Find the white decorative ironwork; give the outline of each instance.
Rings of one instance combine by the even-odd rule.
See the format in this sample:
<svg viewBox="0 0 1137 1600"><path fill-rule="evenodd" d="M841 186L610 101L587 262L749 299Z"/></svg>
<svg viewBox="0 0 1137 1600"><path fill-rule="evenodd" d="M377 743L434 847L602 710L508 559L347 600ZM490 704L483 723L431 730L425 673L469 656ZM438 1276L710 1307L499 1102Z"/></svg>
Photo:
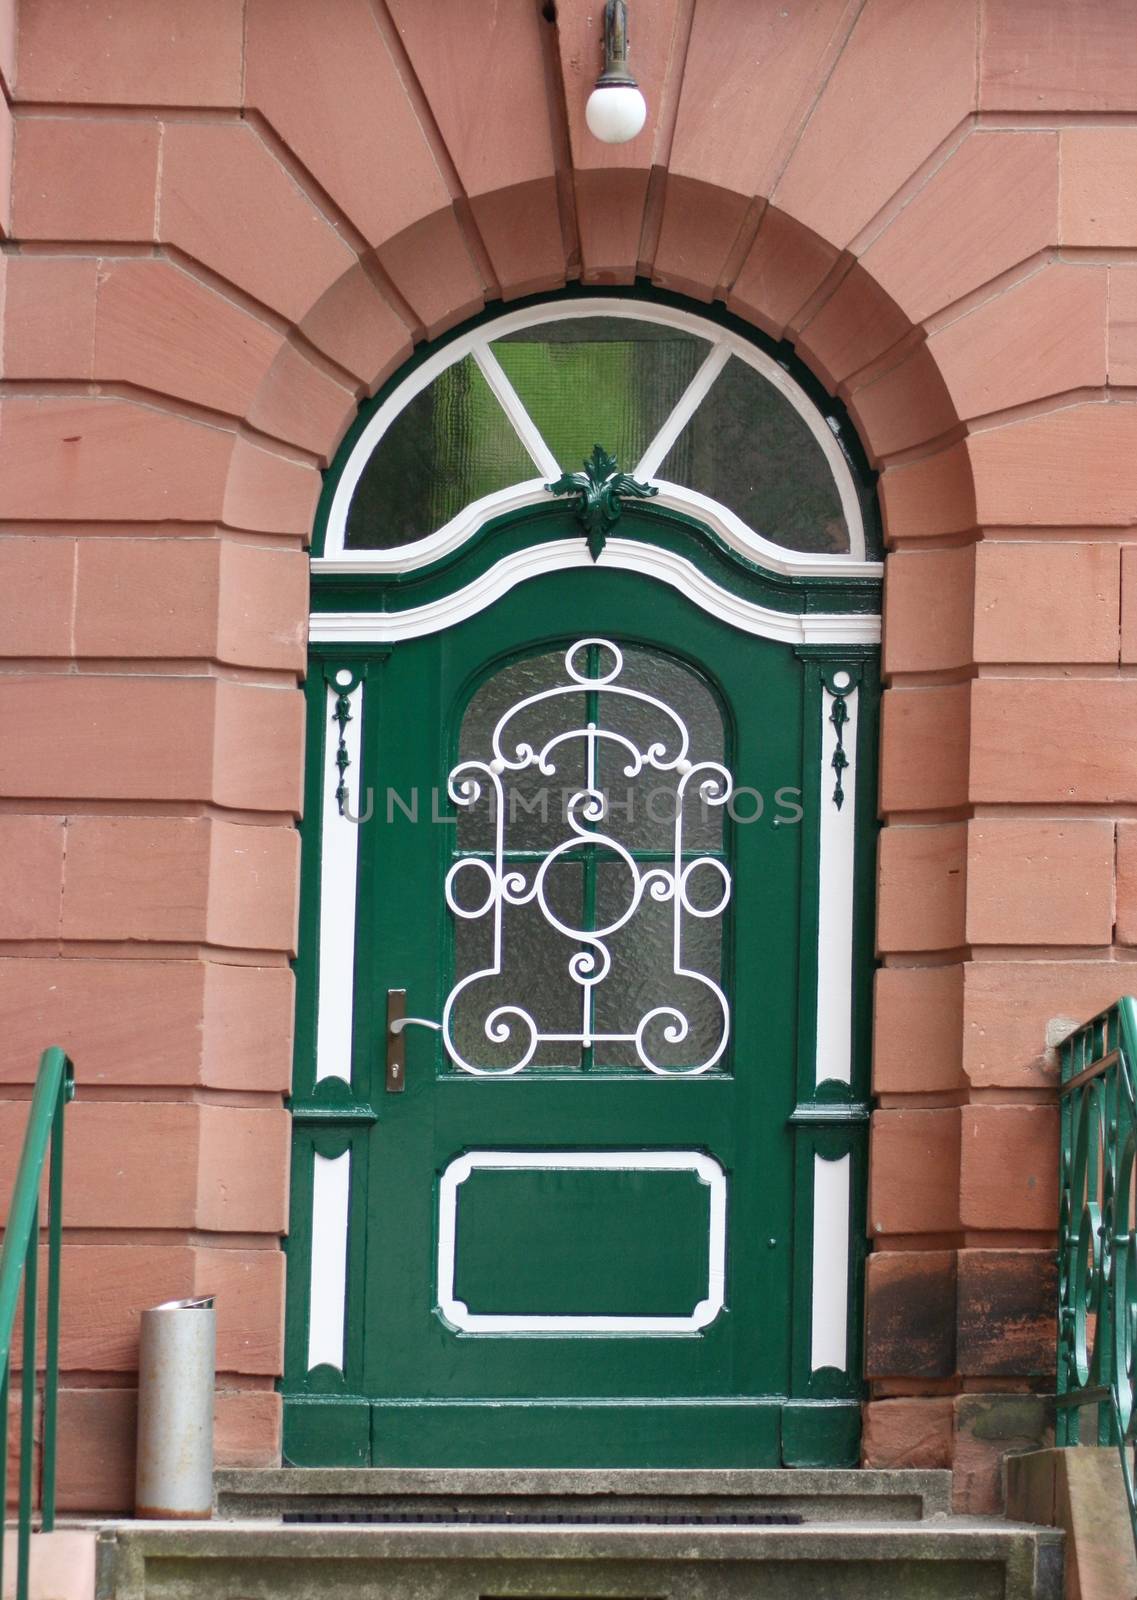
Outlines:
<svg viewBox="0 0 1137 1600"><path fill-rule="evenodd" d="M617 682L623 669L623 654L612 642L598 638L580 640L565 653L566 683L521 699L500 718L493 732L489 760L463 760L449 773L448 792L455 805L471 809L487 794L494 824L494 860L470 856L453 863L445 883L446 902L454 916L469 921L492 918L492 964L460 978L449 994L443 1011L442 1036L453 1065L473 1075L511 1075L528 1067L542 1043L633 1044L641 1066L660 1075L694 1075L709 1071L723 1056L729 1037L730 1007L718 982L683 963L685 920L719 918L730 900L731 876L724 862L711 855L684 860L684 820L689 804L724 806L732 791L732 776L720 763L690 761L690 735L681 717L660 699ZM607 941L634 918L645 898L672 906L670 978L692 980L714 996L723 1018L717 1044L699 1061L679 1067L662 1066L648 1051L649 1030L655 1030L669 1047L682 1044L692 1033L689 1019L676 1003L649 1007L627 1032L597 1031L594 1021L596 992L611 975L613 962ZM518 1043L517 1060L507 1066L486 1066L464 1056L454 1036L455 1004L481 981L503 976L506 908L536 906L548 925L576 948L565 965L580 990L580 1028L572 1032L545 1031L521 1004L498 1004L483 1021L487 1043L500 1047ZM598 753L605 742L620 751L629 779L648 769L676 777L671 865L642 865L622 843L600 828L610 809L598 781ZM554 779L562 753L583 744L585 785L569 795L564 811L567 836L535 862L505 864L506 776L531 771ZM596 928L573 927L551 907L547 892L550 868L568 854L587 848L608 852L625 866L627 890L621 913ZM532 707L583 692L651 706L664 719L668 735L641 749L630 738L596 721L554 733L538 747L525 737L521 720ZM712 905L693 903L690 880L702 870L718 875L719 891ZM463 904L456 890L459 880L480 880L484 894L477 905ZM591 675L587 669L590 646L614 659L611 669Z"/></svg>

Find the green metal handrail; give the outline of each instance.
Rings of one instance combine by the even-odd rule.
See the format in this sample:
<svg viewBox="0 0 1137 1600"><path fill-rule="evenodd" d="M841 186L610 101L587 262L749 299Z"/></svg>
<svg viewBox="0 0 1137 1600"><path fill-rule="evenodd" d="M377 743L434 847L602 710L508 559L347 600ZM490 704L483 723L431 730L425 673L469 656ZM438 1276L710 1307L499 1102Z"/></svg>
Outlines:
<svg viewBox="0 0 1137 1600"><path fill-rule="evenodd" d="M1131 1521L1137 1542L1135 1359L1137 1353L1137 1119L1135 1088L1137 1061L1137 1001L1128 996L1075 1031L1061 1046L1061 1101L1058 1348L1057 1357L1057 1441L1061 1446L1080 1443L1083 1408L1095 1408L1093 1443L1118 1446Z"/></svg>
<svg viewBox="0 0 1137 1600"><path fill-rule="evenodd" d="M42 1531L50 1531L54 1527L63 1161L64 1107L74 1096L73 1066L61 1048L51 1046L41 1056L0 1255L0 1484L7 1504L9 1394L13 1335L18 1301L23 1288L23 1317L16 1600L27 1600L33 1500L33 1464L37 1355L37 1312L40 1197L44 1167L50 1151L45 1371L44 1375L40 1505ZM3 1586L3 1542L0 1538L0 1594Z"/></svg>

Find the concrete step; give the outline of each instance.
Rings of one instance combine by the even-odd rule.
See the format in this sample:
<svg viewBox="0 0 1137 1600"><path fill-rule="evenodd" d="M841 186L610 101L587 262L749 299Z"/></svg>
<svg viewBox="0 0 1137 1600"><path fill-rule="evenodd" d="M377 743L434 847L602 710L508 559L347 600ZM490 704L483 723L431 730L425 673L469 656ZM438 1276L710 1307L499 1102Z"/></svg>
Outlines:
<svg viewBox="0 0 1137 1600"><path fill-rule="evenodd" d="M1061 1600L1062 1535L1054 1530L978 1520L938 1519L929 1523L835 1522L787 1527L567 1526L286 1526L258 1521L185 1525L122 1523L99 1532L99 1600L334 1600L571 1600L800 1600Z"/></svg>
<svg viewBox="0 0 1137 1600"><path fill-rule="evenodd" d="M681 1516L693 1520L781 1515L813 1521L912 1522L950 1513L951 1475L948 1471L797 1470L543 1470L531 1469L284 1469L270 1470L225 1470L215 1473L215 1506L220 1517L386 1517L402 1523L417 1515L427 1522L495 1519L505 1522L590 1518L611 1522Z"/></svg>

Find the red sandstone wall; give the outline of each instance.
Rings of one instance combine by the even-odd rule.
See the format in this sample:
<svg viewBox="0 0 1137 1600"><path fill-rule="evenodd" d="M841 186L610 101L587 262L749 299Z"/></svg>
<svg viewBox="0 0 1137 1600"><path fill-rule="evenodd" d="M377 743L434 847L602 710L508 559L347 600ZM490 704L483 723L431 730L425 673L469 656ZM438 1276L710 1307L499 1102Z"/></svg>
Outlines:
<svg viewBox="0 0 1137 1600"><path fill-rule="evenodd" d="M219 1457L226 1462L276 1459L288 1081L306 579L304 551L322 467L357 407L413 347L484 304L572 280L628 282L637 272L784 334L851 407L881 477L889 545L876 1087L870 1210L868 1463L955 1465L961 1507L995 1503L998 1452L1045 1429L1050 1250L1055 1220L1052 1019L1080 1017L1124 991L1137 933L1137 361L1137 0L821 0L791 8L759 0L634 0L634 60L652 111L643 136L613 151L583 133L583 105L595 68L595 5L499 0L109 0L0 3L0 216L5 237L0 483L0 1017L0 1150L13 1150L36 1049L51 1038L74 1049L82 1086L71 1124L61 1502L70 1509L128 1504L136 1310L162 1296L210 1288L221 1295Z"/></svg>

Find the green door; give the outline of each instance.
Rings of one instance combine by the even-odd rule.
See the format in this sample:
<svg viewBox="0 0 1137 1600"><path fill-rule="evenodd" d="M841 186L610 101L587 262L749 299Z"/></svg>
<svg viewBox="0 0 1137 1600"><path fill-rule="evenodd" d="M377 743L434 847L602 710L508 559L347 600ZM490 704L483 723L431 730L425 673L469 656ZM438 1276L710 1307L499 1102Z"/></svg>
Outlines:
<svg viewBox="0 0 1137 1600"><path fill-rule="evenodd" d="M323 645L313 652L304 928L322 907L324 963L353 917L350 1072L319 1078L309 1066L328 992L312 959L301 966L285 1451L296 1464L725 1466L846 1463L856 1459L864 1057L871 928L872 650L762 637L643 573L590 566L533 576L461 621L390 644ZM862 821L847 890L843 1027L850 1033L848 1081L826 1081L817 1066L824 858L822 806L834 806L834 780ZM328 774L340 778L331 817L355 854L349 895L329 900L329 823ZM852 702L864 702L852 748L841 749Z"/></svg>

